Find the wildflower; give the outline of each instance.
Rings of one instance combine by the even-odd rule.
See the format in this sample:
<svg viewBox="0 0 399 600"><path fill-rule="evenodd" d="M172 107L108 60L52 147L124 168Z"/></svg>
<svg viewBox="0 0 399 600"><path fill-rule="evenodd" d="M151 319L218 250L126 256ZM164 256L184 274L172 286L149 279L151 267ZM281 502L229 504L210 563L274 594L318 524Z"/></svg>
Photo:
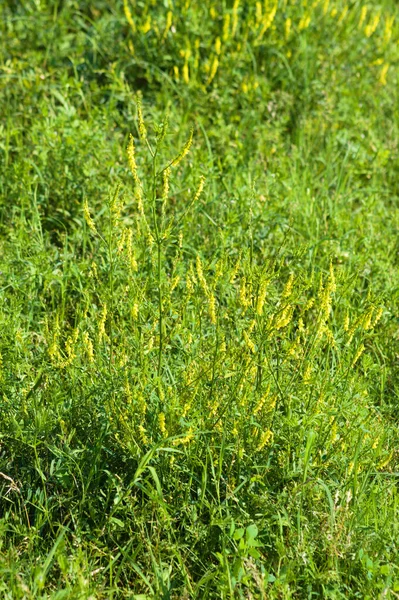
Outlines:
<svg viewBox="0 0 399 600"><path fill-rule="evenodd" d="M350 366L354 367L363 353L365 349L365 348L364 344L361 344L358 349L352 362L352 365Z"/></svg>
<svg viewBox="0 0 399 600"><path fill-rule="evenodd" d="M311 379L312 369L310 365L307 365L303 377L303 383L306 385L310 383L311 381Z"/></svg>
<svg viewBox="0 0 399 600"><path fill-rule="evenodd" d="M241 0L234 0L233 8L232 13L232 33L231 31L232 37L235 37L236 29L237 31L238 21L238 9L240 1Z"/></svg>
<svg viewBox="0 0 399 600"><path fill-rule="evenodd" d="M390 462L393 456L394 452L393 449L389 454L384 460L379 463L378 468L378 469L382 469L386 467Z"/></svg>
<svg viewBox="0 0 399 600"><path fill-rule="evenodd" d="M87 357L89 363L93 363L94 359L94 353L93 344L88 333L89 332L84 332L83 336L83 340Z"/></svg>
<svg viewBox="0 0 399 600"><path fill-rule="evenodd" d="M366 18L368 10L368 6L366 5L364 5L361 10L361 12L359 21L358 28L361 29L364 22Z"/></svg>
<svg viewBox="0 0 399 600"><path fill-rule="evenodd" d="M89 206L87 201L85 198L83 212L84 210L84 216L86 223L89 228L93 233L97 233L96 227L94 222L91 216Z"/></svg>
<svg viewBox="0 0 399 600"><path fill-rule="evenodd" d="M251 303L249 296L247 294L247 284L245 276L241 279L241 283L239 293L239 301L241 306L245 309L249 307Z"/></svg>
<svg viewBox="0 0 399 600"><path fill-rule="evenodd" d="M147 133L144 121L142 109L142 104L141 95L138 95L136 100L138 123L139 134L141 139L144 140L147 138Z"/></svg>
<svg viewBox="0 0 399 600"><path fill-rule="evenodd" d="M139 306L137 302L135 303L134 303L131 310L131 314L133 321L137 321L137 320L139 313Z"/></svg>
<svg viewBox="0 0 399 600"><path fill-rule="evenodd" d="M380 21L380 13L378 13L370 20L369 24L365 27L365 33L366 37L370 38L373 35L377 28Z"/></svg>
<svg viewBox="0 0 399 600"><path fill-rule="evenodd" d="M289 306L287 306L281 313L279 316L276 320L275 324L275 328L278 330L283 328L287 326L291 321L293 314L293 307Z"/></svg>
<svg viewBox="0 0 399 600"><path fill-rule="evenodd" d="M282 294L282 298L287 298L291 295L293 287L294 278L293 274L290 274L289 278L283 290Z"/></svg>
<svg viewBox="0 0 399 600"><path fill-rule="evenodd" d="M222 38L223 36L223 41L227 41L229 37L230 17L230 13L226 13L224 17L223 26L223 31Z"/></svg>
<svg viewBox="0 0 399 600"><path fill-rule="evenodd" d="M136 28L128 2L128 0L124 0L123 4L124 8L124 12L126 19L131 27L133 34L136 30Z"/></svg>
<svg viewBox="0 0 399 600"><path fill-rule="evenodd" d="M383 309L381 308L379 308L376 313L372 326L373 328L377 325L381 318L383 313Z"/></svg>
<svg viewBox="0 0 399 600"><path fill-rule="evenodd" d="M105 326L107 318L107 307L106 303L104 303L101 317L99 323L99 328L98 337L101 342L102 338L106 336L105 330Z"/></svg>
<svg viewBox="0 0 399 600"><path fill-rule="evenodd" d="M262 315L264 305L266 296L266 294L269 282L267 280L263 280L260 286L257 300L256 311L258 315Z"/></svg>
<svg viewBox="0 0 399 600"><path fill-rule="evenodd" d="M168 198L169 192L169 183L171 171L170 167L167 167L163 172L163 182L162 199L164 203L165 203Z"/></svg>
<svg viewBox="0 0 399 600"><path fill-rule="evenodd" d="M249 349L253 354L256 352L256 348L254 343L249 336L246 330L243 331L243 336L246 344Z"/></svg>
<svg viewBox="0 0 399 600"><path fill-rule="evenodd" d="M143 445L147 445L149 442L149 441L146 434L146 430L142 424L139 424L138 428L139 432L139 436L141 441L143 444Z"/></svg>
<svg viewBox="0 0 399 600"><path fill-rule="evenodd" d="M177 166L184 158L188 153L192 144L193 139L194 129L192 128L188 139L179 155L172 161L171 165L173 166Z"/></svg>
<svg viewBox="0 0 399 600"><path fill-rule="evenodd" d="M387 62L382 68L379 78L379 83L384 86L387 84L387 74L390 66Z"/></svg>
<svg viewBox="0 0 399 600"><path fill-rule="evenodd" d="M307 29L311 21L311 19L310 15L306 15L306 13L300 20L298 26L298 30L301 31Z"/></svg>
<svg viewBox="0 0 399 600"><path fill-rule="evenodd" d="M364 317L363 323L363 327L365 331L369 330L371 328L371 324L374 311L374 309L372 306L366 313Z"/></svg>
<svg viewBox="0 0 399 600"><path fill-rule="evenodd" d="M218 69L219 64L219 60L217 56L215 56L212 63L208 79L206 85L210 85L214 78Z"/></svg>
<svg viewBox="0 0 399 600"><path fill-rule="evenodd" d="M182 71L183 80L187 85L189 82L189 70L187 58L183 66Z"/></svg>
<svg viewBox="0 0 399 600"><path fill-rule="evenodd" d="M170 9L167 13L165 27L162 39L163 42L165 40L168 33L172 25L173 15L173 13Z"/></svg>
<svg viewBox="0 0 399 600"><path fill-rule="evenodd" d="M256 449L257 451L261 451L265 446L270 444L272 442L273 438L273 432L270 430L266 430L268 431L263 432L261 436L260 441Z"/></svg>
<svg viewBox="0 0 399 600"><path fill-rule="evenodd" d="M209 314L212 325L216 325L217 320L216 319L216 303L215 298L213 294L210 294L208 299L209 305Z"/></svg>
<svg viewBox="0 0 399 600"><path fill-rule="evenodd" d="M165 421L166 421L165 414L162 412L160 412L158 416L158 420L159 426L160 431L163 436L163 437L167 437L168 433L166 429L166 426Z"/></svg>
<svg viewBox="0 0 399 600"><path fill-rule="evenodd" d="M393 25L395 18L395 16L391 16L387 18L385 26L384 35L384 43L387 44L391 38Z"/></svg>
<svg viewBox="0 0 399 600"><path fill-rule="evenodd" d="M196 203L200 197L205 185L206 178L203 175L202 177L201 175L200 180L198 187L194 196L193 203Z"/></svg>
<svg viewBox="0 0 399 600"><path fill-rule="evenodd" d="M209 295L209 291L208 287L203 271L202 263L199 255L197 255L196 260L196 268L198 279L202 288L204 292L207 296Z"/></svg>
<svg viewBox="0 0 399 600"><path fill-rule="evenodd" d="M285 22L284 28L285 32L285 39L287 40L289 39L291 30L292 22L291 18L287 18Z"/></svg>

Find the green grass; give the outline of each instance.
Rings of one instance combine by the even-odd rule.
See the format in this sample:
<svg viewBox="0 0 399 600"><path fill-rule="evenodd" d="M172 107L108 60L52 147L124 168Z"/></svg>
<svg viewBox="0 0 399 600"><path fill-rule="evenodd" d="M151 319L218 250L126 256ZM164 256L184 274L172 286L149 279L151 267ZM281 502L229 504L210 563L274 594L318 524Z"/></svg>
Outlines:
<svg viewBox="0 0 399 600"><path fill-rule="evenodd" d="M0 25L0 323L0 595L4 599L229 598L396 598L399 592L398 315L399 297L398 120L398 12L395 0L366 5L356 0L252 2L174 0L150 1L7 0L1 4ZM134 139L134 162L127 152L130 133Z"/></svg>

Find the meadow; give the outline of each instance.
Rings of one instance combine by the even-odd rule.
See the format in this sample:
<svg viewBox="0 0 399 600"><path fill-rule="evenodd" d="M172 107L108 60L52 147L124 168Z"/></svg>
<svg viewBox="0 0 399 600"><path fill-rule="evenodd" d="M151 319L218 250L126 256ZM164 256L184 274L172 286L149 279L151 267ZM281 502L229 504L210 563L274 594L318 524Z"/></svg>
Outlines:
<svg viewBox="0 0 399 600"><path fill-rule="evenodd" d="M0 597L9 600L60 599L366 599L399 598L399 241L398 4L393 0L203 0L21 0L2 0L0 12Z"/></svg>

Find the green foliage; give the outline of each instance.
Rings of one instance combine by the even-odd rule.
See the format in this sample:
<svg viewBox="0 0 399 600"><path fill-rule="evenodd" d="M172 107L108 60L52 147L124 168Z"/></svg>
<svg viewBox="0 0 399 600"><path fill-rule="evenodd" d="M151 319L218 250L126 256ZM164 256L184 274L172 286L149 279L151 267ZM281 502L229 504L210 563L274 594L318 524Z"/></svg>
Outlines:
<svg viewBox="0 0 399 600"><path fill-rule="evenodd" d="M0 321L0 590L3 598L372 598L393 597L399 591L397 474L398 470L398 256L397 233L398 118L396 113L398 45L397 7L392 0L374 6L343 0L235 2L177 0L172 2L10 0L1 7L0 148Z"/></svg>

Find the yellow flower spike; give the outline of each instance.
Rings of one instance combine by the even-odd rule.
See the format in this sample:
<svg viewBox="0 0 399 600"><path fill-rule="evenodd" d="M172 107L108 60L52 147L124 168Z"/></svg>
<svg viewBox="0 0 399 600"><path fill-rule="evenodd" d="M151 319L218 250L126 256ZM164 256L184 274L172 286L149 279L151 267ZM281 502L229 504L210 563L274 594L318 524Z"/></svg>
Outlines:
<svg viewBox="0 0 399 600"><path fill-rule="evenodd" d="M178 81L180 80L179 70L178 66L175 65L173 68L175 80Z"/></svg>
<svg viewBox="0 0 399 600"><path fill-rule="evenodd" d="M140 28L143 33L144 34L148 33L149 30L150 32L152 25L151 17L152 16L148 15L146 20L144 24Z"/></svg>
<svg viewBox="0 0 399 600"><path fill-rule="evenodd" d="M147 137L147 133L144 121L142 109L142 101L141 96L142 95L138 94L136 100L137 113L138 121L138 125L139 133L141 140L145 141Z"/></svg>
<svg viewBox="0 0 399 600"><path fill-rule="evenodd" d="M203 290L206 296L209 296L209 290L203 271L202 263L199 255L197 255L196 260L196 268L198 279Z"/></svg>
<svg viewBox="0 0 399 600"><path fill-rule="evenodd" d="M286 42L289 39L291 30L292 22L291 18L287 18L284 25L285 37Z"/></svg>
<svg viewBox="0 0 399 600"><path fill-rule="evenodd" d="M130 268L132 272L136 271L138 267L137 261L134 254L133 245L133 232L130 228L127 232L126 239L126 251Z"/></svg>
<svg viewBox="0 0 399 600"><path fill-rule="evenodd" d="M209 307L209 316L212 324L216 326L217 321L216 314L216 301L214 296L211 292L208 299Z"/></svg>
<svg viewBox="0 0 399 600"><path fill-rule="evenodd" d="M88 227L93 233L97 233L96 227L94 221L91 216L90 211L89 205L88 204L87 199L85 199L84 204L83 213L84 211L84 218Z"/></svg>
<svg viewBox="0 0 399 600"><path fill-rule="evenodd" d="M277 11L278 5L277 1L272 9L267 12L264 16L263 20L263 24L257 38L258 43L262 38L265 33L271 26L274 20Z"/></svg>
<svg viewBox="0 0 399 600"><path fill-rule="evenodd" d="M243 336L246 344L250 351L254 354L256 353L256 348L254 343L249 336L246 330L243 331Z"/></svg>
<svg viewBox="0 0 399 600"><path fill-rule="evenodd" d="M328 11L329 7L330 0L325 0L323 6L323 15L326 15Z"/></svg>
<svg viewBox="0 0 399 600"><path fill-rule="evenodd" d="M380 20L380 13L377 13L370 21L368 25L366 26L364 31L366 36L366 37L370 38L375 32L379 24Z"/></svg>
<svg viewBox="0 0 399 600"><path fill-rule="evenodd" d="M167 200L169 195L169 187L170 189L169 183L170 179L171 171L170 167L167 167L163 172L162 176L163 180L162 199L164 204Z"/></svg>
<svg viewBox="0 0 399 600"><path fill-rule="evenodd" d="M307 29L310 24L311 20L311 19L310 15L306 14L300 19L298 26L298 30L301 31Z"/></svg>
<svg viewBox="0 0 399 600"><path fill-rule="evenodd" d="M221 51L221 41L220 37L217 37L215 41L215 51L217 55L220 55Z"/></svg>
<svg viewBox="0 0 399 600"><path fill-rule="evenodd" d="M385 24L384 35L384 43L387 44L390 40L392 36L392 32L394 20L395 20L395 16L388 16Z"/></svg>
<svg viewBox="0 0 399 600"><path fill-rule="evenodd" d="M124 0L123 4L125 17L129 24L133 33L137 32L136 31L136 28L128 2L128 0Z"/></svg>
<svg viewBox="0 0 399 600"><path fill-rule="evenodd" d="M127 149L128 164L134 180L135 186L135 194L138 204L140 214L144 215L144 209L142 191L141 182L138 175L137 166L135 158L135 154L134 139L130 133Z"/></svg>
<svg viewBox="0 0 399 600"><path fill-rule="evenodd" d="M226 13L224 16L223 25L223 31L222 38L223 36L223 41L227 41L229 37L230 21L230 13Z"/></svg>
<svg viewBox="0 0 399 600"><path fill-rule="evenodd" d="M171 166L175 167L179 165L179 164L185 157L188 153L191 147L193 139L194 129L192 128L188 139L179 155L172 161Z"/></svg>
<svg viewBox="0 0 399 600"><path fill-rule="evenodd" d="M142 423L138 427L139 432L139 436L141 441L143 445L147 445L149 442L148 438L146 434L146 430Z"/></svg>
<svg viewBox="0 0 399 600"><path fill-rule="evenodd" d="M83 336L83 340L85 348L86 355L89 363L93 363L94 361L94 353L93 344L88 333L84 332Z"/></svg>
<svg viewBox="0 0 399 600"><path fill-rule="evenodd" d="M366 5L364 5L361 10L359 22L358 27L358 29L361 29L366 18L368 11L368 6Z"/></svg>
<svg viewBox="0 0 399 600"><path fill-rule="evenodd" d="M303 382L306 386L307 385L311 382L312 369L310 365L308 365L305 370L303 377Z"/></svg>
<svg viewBox="0 0 399 600"><path fill-rule="evenodd" d="M199 184L193 199L193 204L197 202L199 199L203 191L205 185L206 179L203 175L202 177L201 175Z"/></svg>
<svg viewBox="0 0 399 600"><path fill-rule="evenodd" d="M231 33L232 37L235 37L236 32L238 24L238 10L240 2L240 0L234 0L234 2L232 12L232 29Z"/></svg>
<svg viewBox="0 0 399 600"><path fill-rule="evenodd" d="M365 350L365 348L364 344L361 344L356 353L354 358L352 362L352 368L354 367L362 355Z"/></svg>
<svg viewBox="0 0 399 600"><path fill-rule="evenodd" d="M310 298L307 302L304 308L304 312L306 312L310 310L313 306L315 302L315 300L314 298Z"/></svg>
<svg viewBox="0 0 399 600"><path fill-rule="evenodd" d="M129 142L127 148L128 163L132 174L134 178L136 178L137 172L137 166L135 158L135 154L134 139L132 135L130 134L129 138Z"/></svg>
<svg viewBox="0 0 399 600"><path fill-rule="evenodd" d="M294 278L293 274L290 274L289 278L283 290L282 294L282 298L287 298L291 295L293 287L294 279Z"/></svg>
<svg viewBox="0 0 399 600"><path fill-rule="evenodd" d="M163 33L162 40L163 41L165 40L170 29L172 25L173 17L173 13L170 9L167 13L166 18L165 28Z"/></svg>
<svg viewBox="0 0 399 600"><path fill-rule="evenodd" d="M263 309L266 297L267 290L269 283L269 281L265 280L263 280L260 286L257 301L256 307L256 311L259 316L263 314Z"/></svg>
<svg viewBox="0 0 399 600"><path fill-rule="evenodd" d="M239 291L239 301L241 306L245 309L249 306L251 302L249 296L248 298L247 289L247 284L245 276L241 279L241 283Z"/></svg>
<svg viewBox="0 0 399 600"><path fill-rule="evenodd" d="M210 85L214 78L217 72L219 65L219 60L217 56L215 56L212 62L209 74L208 79L206 83L207 86Z"/></svg>
<svg viewBox="0 0 399 600"><path fill-rule="evenodd" d="M189 68L187 59L182 68L182 76L183 80L187 85L189 82Z"/></svg>
<svg viewBox="0 0 399 600"><path fill-rule="evenodd" d="M374 312L374 307L371 307L366 313L364 317L363 324L363 328L366 332L367 331L371 328L372 319Z"/></svg>
<svg viewBox="0 0 399 600"><path fill-rule="evenodd" d="M380 462L377 468L380 469L382 469L388 466L388 465L392 459L394 452L394 450L392 450L389 454L384 460Z"/></svg>
<svg viewBox="0 0 399 600"><path fill-rule="evenodd" d="M289 306L287 306L276 320L275 325L275 329L279 330L285 327L291 322L293 314L293 307Z"/></svg>
<svg viewBox="0 0 399 600"><path fill-rule="evenodd" d="M105 326L107 318L107 313L108 313L107 309L107 305L108 304L104 303L101 317L100 317L98 334L99 340L100 342L106 335L105 330Z"/></svg>
<svg viewBox="0 0 399 600"><path fill-rule="evenodd" d="M383 308L379 308L376 313L373 324L372 325L373 328L376 327L376 326L380 320L383 314Z"/></svg>
<svg viewBox="0 0 399 600"><path fill-rule="evenodd" d="M256 449L258 452L260 451L266 446L272 443L273 437L273 432L270 430L266 430L268 431L263 432L260 439L260 443L258 445Z"/></svg>
<svg viewBox="0 0 399 600"><path fill-rule="evenodd" d="M131 311L132 320L135 321L137 321L139 313L139 306L137 302L133 304Z"/></svg>
<svg viewBox="0 0 399 600"><path fill-rule="evenodd" d="M379 78L379 83L384 86L387 84L387 76L390 65L387 62L382 68Z"/></svg>

